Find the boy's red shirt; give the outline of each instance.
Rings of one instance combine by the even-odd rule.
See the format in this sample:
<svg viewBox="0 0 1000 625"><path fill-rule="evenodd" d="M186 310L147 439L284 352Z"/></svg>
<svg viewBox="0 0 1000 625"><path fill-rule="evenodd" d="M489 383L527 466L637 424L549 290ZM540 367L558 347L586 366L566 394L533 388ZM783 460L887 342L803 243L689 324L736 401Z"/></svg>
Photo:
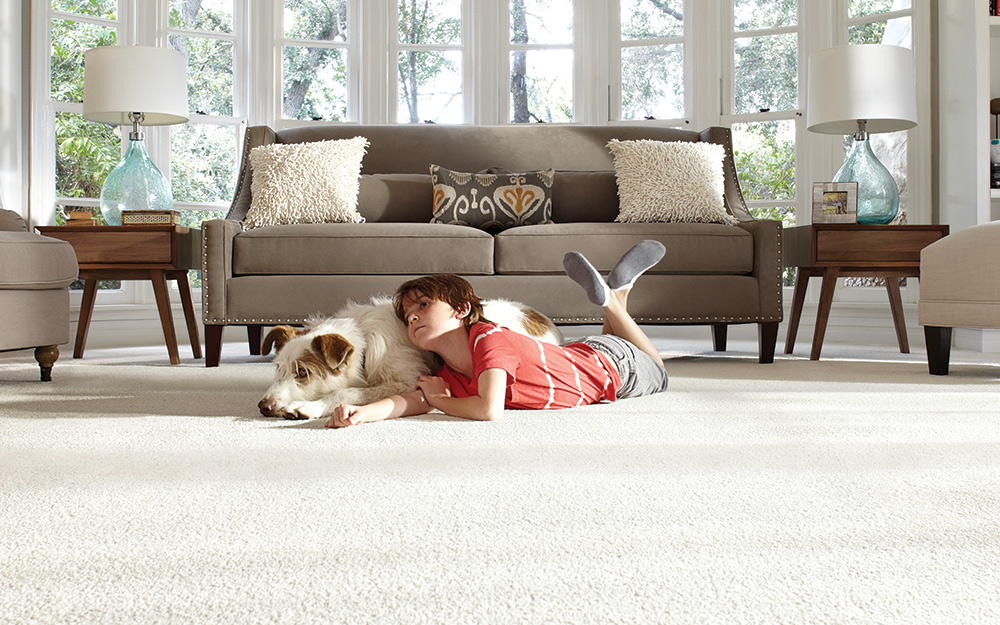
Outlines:
<svg viewBox="0 0 1000 625"><path fill-rule="evenodd" d="M574 343L563 346L557 346L539 341L508 329L491 324L480 322L469 327L469 345L473 362L473 374L471 380L444 364L436 374L446 381L455 397L478 396L478 378L484 370L497 368L507 372L505 408L522 409L559 409L591 404L604 400L614 402L621 383L616 368L604 354L583 343Z"/></svg>

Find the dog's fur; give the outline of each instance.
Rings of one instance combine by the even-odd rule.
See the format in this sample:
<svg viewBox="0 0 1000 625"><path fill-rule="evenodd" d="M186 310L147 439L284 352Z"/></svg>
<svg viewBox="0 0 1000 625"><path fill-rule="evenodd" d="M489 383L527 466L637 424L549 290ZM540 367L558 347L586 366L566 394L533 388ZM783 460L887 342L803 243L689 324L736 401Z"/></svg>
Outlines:
<svg viewBox="0 0 1000 625"><path fill-rule="evenodd" d="M274 327L267 335L262 345L262 354L267 355L275 347L275 379L258 406L262 415L290 419L326 418L340 404L365 404L414 390L419 376L433 372L434 355L419 349L410 342L403 323L396 315L389 298L375 297L368 303L351 303L331 318L312 318L300 330L286 325ZM505 300L488 300L484 303L484 317L493 322L545 342L560 344L563 336L550 319L525 305Z"/></svg>

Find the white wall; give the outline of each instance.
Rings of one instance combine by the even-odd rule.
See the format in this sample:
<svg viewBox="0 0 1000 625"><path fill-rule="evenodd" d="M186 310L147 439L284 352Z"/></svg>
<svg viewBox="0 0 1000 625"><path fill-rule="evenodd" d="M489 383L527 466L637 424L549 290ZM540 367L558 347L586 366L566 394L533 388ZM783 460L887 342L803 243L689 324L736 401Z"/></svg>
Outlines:
<svg viewBox="0 0 1000 625"><path fill-rule="evenodd" d="M0 138L0 203L3 207L27 216L27 144L24 140L28 109L27 56L28 38L21 33L29 31L30 0L0 2Z"/></svg>

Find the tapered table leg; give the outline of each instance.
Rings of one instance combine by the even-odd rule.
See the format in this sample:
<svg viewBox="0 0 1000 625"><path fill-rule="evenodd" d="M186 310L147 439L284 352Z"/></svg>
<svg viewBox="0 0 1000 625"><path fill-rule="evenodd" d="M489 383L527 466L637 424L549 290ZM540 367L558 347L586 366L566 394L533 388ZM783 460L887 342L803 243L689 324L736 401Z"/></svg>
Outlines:
<svg viewBox="0 0 1000 625"><path fill-rule="evenodd" d="M98 283L97 279L87 279L85 283L83 297L81 303L80 314L74 349L73 358L82 358L84 353L86 343L95 302Z"/></svg>
<svg viewBox="0 0 1000 625"><path fill-rule="evenodd" d="M887 291L898 343L901 353L910 353L899 284L899 278L893 277L885 277Z"/></svg>
<svg viewBox="0 0 1000 625"><path fill-rule="evenodd" d="M838 267L829 267L824 269L821 295L819 304L810 357L811 360L819 360L826 329L828 322L839 271Z"/></svg>
<svg viewBox="0 0 1000 625"><path fill-rule="evenodd" d="M174 325L170 308L169 296L163 270L153 269L150 273L150 278L152 282L162 328L168 351L169 359L171 364L180 364L179 356Z"/></svg>

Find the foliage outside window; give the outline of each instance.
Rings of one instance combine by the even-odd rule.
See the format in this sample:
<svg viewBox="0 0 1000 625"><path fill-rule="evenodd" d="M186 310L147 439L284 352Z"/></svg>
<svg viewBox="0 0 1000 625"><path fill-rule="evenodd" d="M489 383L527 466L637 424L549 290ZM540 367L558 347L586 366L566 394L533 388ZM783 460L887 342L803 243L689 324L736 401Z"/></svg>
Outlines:
<svg viewBox="0 0 1000 625"><path fill-rule="evenodd" d="M462 28L462 0L400 0L398 6L398 92L397 121L413 123L460 123L464 121Z"/></svg>
<svg viewBox="0 0 1000 625"><path fill-rule="evenodd" d="M285 0L283 9L282 74L282 116L287 119L340 122L348 120L348 61L349 25L347 0L320 1L316 0Z"/></svg>
<svg viewBox="0 0 1000 625"><path fill-rule="evenodd" d="M621 39L620 63L621 79L621 120L653 119L679 119L685 117L684 29L683 0L622 0L620 7Z"/></svg>
<svg viewBox="0 0 1000 625"><path fill-rule="evenodd" d="M514 123L543 122L572 122L574 118L573 103L574 40L573 25L573 0L510 0L510 121Z"/></svg>

